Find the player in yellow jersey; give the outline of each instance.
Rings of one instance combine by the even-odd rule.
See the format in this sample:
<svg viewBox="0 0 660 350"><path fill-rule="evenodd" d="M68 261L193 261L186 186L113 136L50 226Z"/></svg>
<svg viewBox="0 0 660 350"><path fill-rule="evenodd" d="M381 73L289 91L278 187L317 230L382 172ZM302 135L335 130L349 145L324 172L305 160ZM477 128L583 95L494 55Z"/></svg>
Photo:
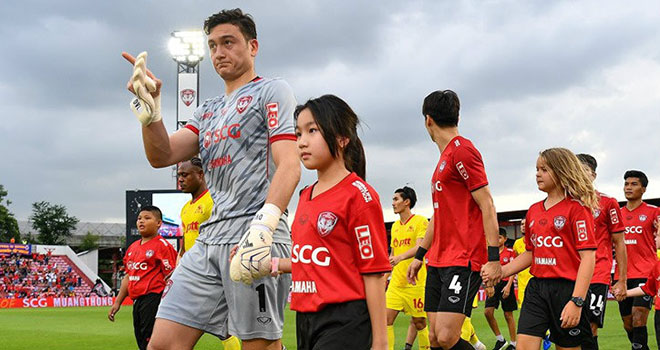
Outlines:
<svg viewBox="0 0 660 350"><path fill-rule="evenodd" d="M466 317L462 326L461 331L461 338L469 342L473 346L475 350L486 350L486 346L478 338L470 317ZM474 299L472 304L473 309L478 307L478 300L479 294L477 294Z"/></svg>
<svg viewBox="0 0 660 350"><path fill-rule="evenodd" d="M394 213L399 215L400 219L392 224L391 235L391 251L390 262L393 267L391 278L386 295L388 341L389 349L393 350L395 340L393 324L398 314L402 311L412 316L412 321L417 329L419 350L430 349L429 336L424 308L424 296L426 277L426 269L424 264L418 273L418 281L416 285L411 285L407 280L407 269L414 256L418 246L425 235L428 224L428 220L423 216L412 214L411 209L415 206L417 199L415 191L408 186L395 190L392 203ZM412 349L412 343L406 343L405 350Z"/></svg>
<svg viewBox="0 0 660 350"><path fill-rule="evenodd" d="M202 163L200 158L195 157L188 161L183 162L179 165L177 176L179 187L184 193L191 193L192 199L183 206L180 214L182 223L183 243L179 250L179 259L194 245L199 233L200 225L210 217L213 206L213 200L207 188L202 168ZM227 339L221 341L225 350L237 350L241 349L240 339L230 335Z"/></svg>
<svg viewBox="0 0 660 350"><path fill-rule="evenodd" d="M518 289L517 300L519 309L521 306L523 301L525 289L528 283L532 276L528 268L518 273L517 277ZM516 256L522 254L526 250L524 241L525 219L522 219L521 224L521 232L523 236L519 238L514 242L513 249L516 255Z"/></svg>

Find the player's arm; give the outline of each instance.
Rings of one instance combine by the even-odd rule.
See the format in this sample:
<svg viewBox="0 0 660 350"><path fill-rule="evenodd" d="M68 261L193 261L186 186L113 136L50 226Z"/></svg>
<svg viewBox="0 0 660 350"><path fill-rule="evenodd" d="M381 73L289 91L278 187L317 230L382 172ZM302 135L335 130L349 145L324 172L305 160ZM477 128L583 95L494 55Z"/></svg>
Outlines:
<svg viewBox="0 0 660 350"><path fill-rule="evenodd" d="M366 299L369 314L371 323L372 333L372 349L380 349L384 350L388 348L387 335L386 308L382 306L386 305L385 292L385 277L380 273L374 273L372 274L363 274L362 277L364 282Z"/></svg>
<svg viewBox="0 0 660 350"><path fill-rule="evenodd" d="M627 290L626 293L626 297L638 297L647 295L642 289L641 287L635 287L635 288Z"/></svg>
<svg viewBox="0 0 660 350"><path fill-rule="evenodd" d="M525 269L531 266L533 255L531 251L525 251L516 257L514 260L502 267L502 278L509 277L516 274ZM511 283L512 279L509 280Z"/></svg>
<svg viewBox="0 0 660 350"><path fill-rule="evenodd" d="M471 192L472 197L477 204L482 214L483 222L483 226L489 251L488 258L488 262L482 268L482 274L487 285L495 285L501 278L502 273L499 258L499 227L494 204L488 184Z"/></svg>
<svg viewBox="0 0 660 350"><path fill-rule="evenodd" d="M572 296L586 299L586 295L591 281L595 264L595 255L596 251L592 249L578 250L580 257L580 262L573 291ZM568 302L562 311L560 318L562 322L561 327L564 328L572 328L578 325L580 319L581 309L573 302Z"/></svg>
<svg viewBox="0 0 660 350"><path fill-rule="evenodd" d="M115 318L115 314L120 310L122 303L128 294L129 275L127 273L122 280L119 293L109 311L108 315L108 319L114 323Z"/></svg>
<svg viewBox="0 0 660 350"><path fill-rule="evenodd" d="M625 236L622 232L618 232L611 235L611 236L615 252L615 258L617 266L619 273L619 278L612 288L615 296L619 301L623 300L626 296L625 292L627 288L627 250L625 244Z"/></svg>
<svg viewBox="0 0 660 350"><path fill-rule="evenodd" d="M423 238L418 238L416 241L416 245L412 247L408 250L401 254L396 256L390 256L390 261L393 267L394 266L396 265L400 262L407 259L414 257L419 247L423 241Z"/></svg>
<svg viewBox="0 0 660 350"><path fill-rule="evenodd" d="M283 212L285 211L301 176L300 162L297 151L295 141L286 139L274 142L270 145L273 158L276 168L266 199L266 203L271 203L277 206Z"/></svg>

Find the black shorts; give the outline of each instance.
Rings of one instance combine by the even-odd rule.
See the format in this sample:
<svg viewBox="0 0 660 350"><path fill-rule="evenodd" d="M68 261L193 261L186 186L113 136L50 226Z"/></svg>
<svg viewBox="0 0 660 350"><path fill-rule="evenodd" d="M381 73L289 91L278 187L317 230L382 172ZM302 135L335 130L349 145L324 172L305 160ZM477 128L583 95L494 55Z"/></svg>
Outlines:
<svg viewBox="0 0 660 350"><path fill-rule="evenodd" d="M296 312L296 326L297 346L298 350L317 350L321 349L338 350L350 349L367 350L371 349L372 341L372 331L369 313L365 299L336 304L331 304L317 312Z"/></svg>
<svg viewBox="0 0 660 350"><path fill-rule="evenodd" d="M568 329L562 328L560 317L563 310L572 297L575 282L564 279L548 279L532 278L528 283L518 322L519 326L518 333L541 338L545 337L546 331L550 329L550 341L562 347L576 347L586 342L590 342L593 338L586 308L583 307L579 323L576 327Z"/></svg>
<svg viewBox="0 0 660 350"><path fill-rule="evenodd" d="M133 304L133 320L134 332L137 343L140 350L146 350L152 333L158 308L160 303L161 297L161 293L151 293L138 297Z"/></svg>
<svg viewBox="0 0 660 350"><path fill-rule="evenodd" d="M503 291L507 283L506 281L501 281L494 287L495 291L493 296L486 299L485 304L485 308L491 307L498 308L501 300L502 304L502 308L504 312L511 312L518 309L516 297L513 291L513 283L510 287L510 292L507 298L503 298Z"/></svg>
<svg viewBox="0 0 660 350"><path fill-rule="evenodd" d="M438 267L427 266L427 277L425 291L425 303L424 310L428 312L445 312L460 313L470 317L472 310L472 304L481 284L482 280L478 271L473 271L468 267L455 266L438 268Z"/></svg>
<svg viewBox="0 0 660 350"><path fill-rule="evenodd" d="M653 297L646 295L640 297L627 298L622 301L618 302L619 308L620 313L622 317L629 316L632 314L632 307L643 307L651 310L653 303ZM639 278L635 279L627 279L627 288L632 289L640 286L646 283L647 279L645 278Z"/></svg>
<svg viewBox="0 0 660 350"><path fill-rule="evenodd" d="M596 283L592 283L589 288L588 297L586 301L588 306L588 311L589 319L591 323L595 323L599 328L603 328L606 307L608 298L609 286L606 284Z"/></svg>

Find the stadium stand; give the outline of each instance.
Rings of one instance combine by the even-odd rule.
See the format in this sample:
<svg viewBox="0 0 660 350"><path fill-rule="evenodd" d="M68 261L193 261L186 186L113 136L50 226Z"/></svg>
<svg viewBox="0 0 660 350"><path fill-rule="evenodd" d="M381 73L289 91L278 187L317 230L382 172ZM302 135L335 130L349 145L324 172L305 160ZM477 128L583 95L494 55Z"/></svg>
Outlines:
<svg viewBox="0 0 660 350"><path fill-rule="evenodd" d="M30 255L13 254L9 255L0 255L0 298L26 298L51 297L89 296L93 283L67 256L62 256L34 253Z"/></svg>

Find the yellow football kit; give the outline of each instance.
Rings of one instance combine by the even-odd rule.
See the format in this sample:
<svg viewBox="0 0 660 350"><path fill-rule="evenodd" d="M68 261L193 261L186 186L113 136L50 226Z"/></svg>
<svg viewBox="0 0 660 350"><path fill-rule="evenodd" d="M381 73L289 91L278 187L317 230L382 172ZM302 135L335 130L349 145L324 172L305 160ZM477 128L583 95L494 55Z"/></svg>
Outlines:
<svg viewBox="0 0 660 350"><path fill-rule="evenodd" d="M520 308L523 302L525 289L528 283L532 276L528 268L518 273L517 277L518 289L517 302L518 300L518 307ZM525 243L524 241L524 237L520 237L514 242L513 249L517 256L526 251Z"/></svg>
<svg viewBox="0 0 660 350"><path fill-rule="evenodd" d="M191 249L194 244L199 234L199 226L210 217L213 206L213 200L208 190L198 197L199 198L192 199L185 204L181 211L182 229L184 237L184 246L186 252Z"/></svg>

